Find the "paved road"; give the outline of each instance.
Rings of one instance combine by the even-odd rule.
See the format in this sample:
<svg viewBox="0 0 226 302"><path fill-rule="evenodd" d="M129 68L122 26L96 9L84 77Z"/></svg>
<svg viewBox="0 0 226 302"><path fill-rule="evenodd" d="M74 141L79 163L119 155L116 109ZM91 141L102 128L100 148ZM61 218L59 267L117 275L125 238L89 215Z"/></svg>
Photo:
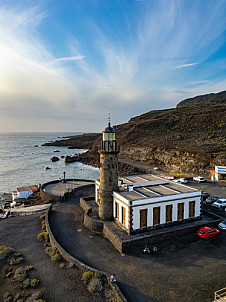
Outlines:
<svg viewBox="0 0 226 302"><path fill-rule="evenodd" d="M80 188L76 196L66 202L55 205L53 213L50 222L55 236L58 242L62 245L64 249L77 258L85 263L110 274L114 272L121 290L130 301L142 302L161 301L199 302L212 301L213 297L213 292L225 286L226 282L225 269L226 271L226 259L225 255L226 243L226 233L222 233L220 237L216 239L208 241L199 240L195 234L187 235L182 238L177 238L159 245L160 249L160 253L155 257L151 257L147 255L143 255L141 251L130 255L121 255L105 238L100 235L96 235L92 232L84 227L82 223L82 211L79 206L79 200L80 196L89 196L94 195L94 188L88 190L84 188Z"/></svg>

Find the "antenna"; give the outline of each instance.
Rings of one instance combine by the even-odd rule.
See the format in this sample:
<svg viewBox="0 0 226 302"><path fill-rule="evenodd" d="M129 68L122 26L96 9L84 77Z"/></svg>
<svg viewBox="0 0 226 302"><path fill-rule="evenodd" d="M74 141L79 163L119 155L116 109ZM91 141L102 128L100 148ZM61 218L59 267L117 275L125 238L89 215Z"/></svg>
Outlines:
<svg viewBox="0 0 226 302"><path fill-rule="evenodd" d="M110 125L111 119L110 114L109 112L108 123L109 127Z"/></svg>

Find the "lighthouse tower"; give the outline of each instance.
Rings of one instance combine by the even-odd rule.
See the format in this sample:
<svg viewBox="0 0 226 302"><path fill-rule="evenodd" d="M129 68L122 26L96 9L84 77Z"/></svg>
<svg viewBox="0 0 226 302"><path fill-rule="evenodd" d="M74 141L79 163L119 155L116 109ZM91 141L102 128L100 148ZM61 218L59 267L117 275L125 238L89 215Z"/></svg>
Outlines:
<svg viewBox="0 0 226 302"><path fill-rule="evenodd" d="M116 141L115 136L116 131L111 125L109 119L108 126L102 133L102 139L100 147L98 151L100 155L100 177L99 200L99 217L104 220L113 220L113 197L112 195L114 190L117 190L118 186L118 156L117 156L119 152Z"/></svg>

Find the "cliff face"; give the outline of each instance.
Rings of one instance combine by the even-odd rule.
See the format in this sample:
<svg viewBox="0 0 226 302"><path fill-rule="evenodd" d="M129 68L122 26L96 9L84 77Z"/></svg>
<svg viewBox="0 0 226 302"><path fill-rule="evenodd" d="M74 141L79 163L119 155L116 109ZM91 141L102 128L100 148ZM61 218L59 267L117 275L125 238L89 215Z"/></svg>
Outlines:
<svg viewBox="0 0 226 302"><path fill-rule="evenodd" d="M131 161L140 162L159 167L166 171L177 174L184 174L188 175L197 174L209 174L209 171L213 169L215 165L226 165L226 101L225 99L226 91L218 94L212 94L185 100L179 103L177 107L172 109L151 111L139 116L133 118L127 123L115 126L117 139L120 146L119 158ZM74 140L73 148L81 148L79 141L90 150L81 156L82 161L97 166L99 165L99 155L97 151L97 146L101 138L101 134L94 134L86 136L77 136L69 140ZM126 172L127 168L122 165L121 170ZM70 141L66 144L71 146Z"/></svg>

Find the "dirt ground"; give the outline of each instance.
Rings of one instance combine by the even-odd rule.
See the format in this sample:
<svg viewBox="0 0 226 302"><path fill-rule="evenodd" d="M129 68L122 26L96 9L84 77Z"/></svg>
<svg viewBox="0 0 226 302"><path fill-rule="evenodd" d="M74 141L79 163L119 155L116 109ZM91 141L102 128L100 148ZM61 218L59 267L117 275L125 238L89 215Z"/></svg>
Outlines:
<svg viewBox="0 0 226 302"><path fill-rule="evenodd" d="M81 271L75 267L66 269L61 269L57 263L52 262L49 256L45 252L45 246L43 242L39 242L36 238L37 234L41 232L40 214L35 214L33 215L16 217L0 220L0 246L4 245L9 246L16 250L18 252L22 253L24 258L24 265L32 265L35 269L35 274L40 280L43 293L43 298L48 302L61 302L82 301L80 302L96 301L101 302L105 300L99 296L94 296L88 292L87 288L81 279L82 275ZM0 283L0 301L3 302L3 295L7 289L1 281ZM5 262L0 261L0 280L2 280L4 274Z"/></svg>

